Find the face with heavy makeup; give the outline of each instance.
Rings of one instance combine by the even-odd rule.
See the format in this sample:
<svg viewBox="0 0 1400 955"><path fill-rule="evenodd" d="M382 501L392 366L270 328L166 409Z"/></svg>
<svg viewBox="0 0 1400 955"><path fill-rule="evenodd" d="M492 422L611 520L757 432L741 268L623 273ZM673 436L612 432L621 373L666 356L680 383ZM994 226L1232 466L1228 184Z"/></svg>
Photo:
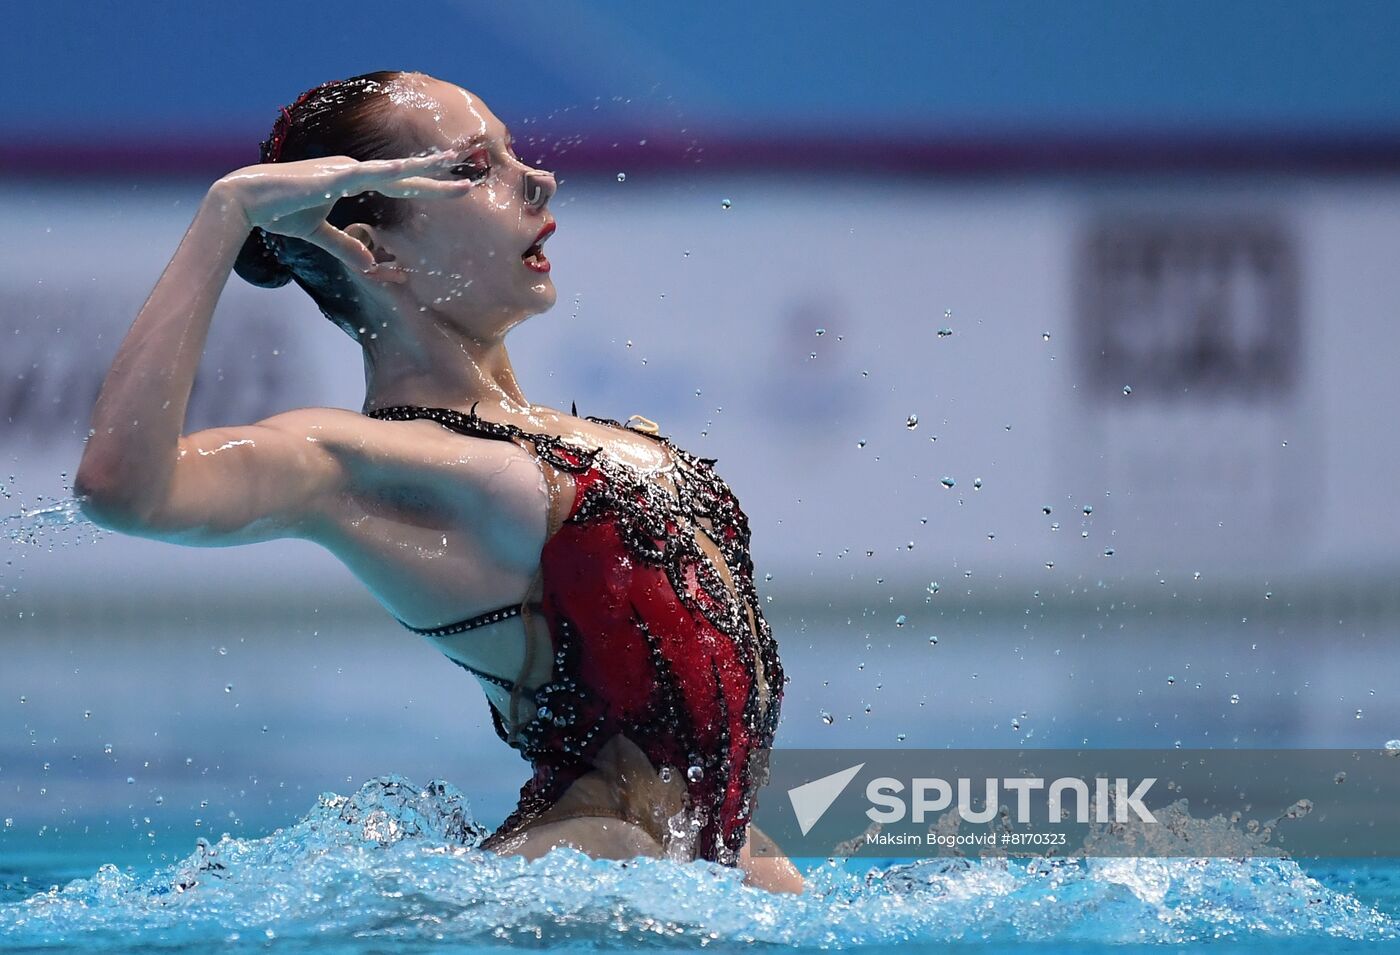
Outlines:
<svg viewBox="0 0 1400 955"><path fill-rule="evenodd" d="M398 135L417 150L455 150L463 160L451 173L476 185L462 196L402 200L411 208L403 222L391 227L349 226L346 231L370 247L381 265L379 280L402 311L413 309L449 323L474 338L487 339L502 335L513 325L554 305L557 295L541 245L555 227L547 205L557 187L552 173L529 166L514 153L510 131L478 97L460 87L420 74L402 74L387 94L393 105L389 117Z"/></svg>

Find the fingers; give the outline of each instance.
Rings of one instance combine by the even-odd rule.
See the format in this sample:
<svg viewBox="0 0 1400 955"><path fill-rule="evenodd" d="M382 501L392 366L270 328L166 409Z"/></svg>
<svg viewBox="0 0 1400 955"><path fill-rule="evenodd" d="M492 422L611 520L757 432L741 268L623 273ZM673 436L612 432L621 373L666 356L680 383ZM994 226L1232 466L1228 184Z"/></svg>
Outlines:
<svg viewBox="0 0 1400 955"><path fill-rule="evenodd" d="M306 239L333 255L351 269L362 272L375 269L376 264L373 255L365 245L323 219Z"/></svg>
<svg viewBox="0 0 1400 955"><path fill-rule="evenodd" d="M427 155L384 160L369 160L357 163L344 170L342 180L339 184L343 195L353 195L370 190L384 192L387 186L407 178L420 178L431 181L442 181L454 184L462 180L455 178L452 169L461 164L466 154L466 150L442 150ZM454 176L450 181L446 176Z"/></svg>
<svg viewBox="0 0 1400 955"><path fill-rule="evenodd" d="M374 191L386 196L398 198L424 198L461 196L475 187L476 183L466 179L446 180L433 179L425 176L411 176L374 187Z"/></svg>

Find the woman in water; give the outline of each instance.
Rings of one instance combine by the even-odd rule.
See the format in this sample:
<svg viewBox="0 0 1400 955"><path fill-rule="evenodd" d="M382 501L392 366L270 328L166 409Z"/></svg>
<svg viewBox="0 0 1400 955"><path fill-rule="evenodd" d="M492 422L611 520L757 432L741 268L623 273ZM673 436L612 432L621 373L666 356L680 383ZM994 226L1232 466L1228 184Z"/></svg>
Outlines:
<svg viewBox="0 0 1400 955"><path fill-rule="evenodd" d="M504 340L510 328L556 303L543 244L554 230L554 176L519 159L504 124L471 92L419 73L379 72L315 87L282 111L258 163L217 180L117 353L98 400L75 487L91 520L112 530L194 546L224 546L292 536L318 542L346 564L396 618L478 678L487 696L494 728L533 768L517 807L482 847L533 858L563 844L603 858L705 859L742 867L748 882L778 891L801 891L801 876L749 822L778 719L784 674L755 593L747 519L710 462L676 447L644 419L638 428L531 404L516 381ZM254 284L273 288L294 280L363 349L367 389L362 412L331 408L294 409L248 425L182 434L186 407L217 299L232 269Z"/></svg>

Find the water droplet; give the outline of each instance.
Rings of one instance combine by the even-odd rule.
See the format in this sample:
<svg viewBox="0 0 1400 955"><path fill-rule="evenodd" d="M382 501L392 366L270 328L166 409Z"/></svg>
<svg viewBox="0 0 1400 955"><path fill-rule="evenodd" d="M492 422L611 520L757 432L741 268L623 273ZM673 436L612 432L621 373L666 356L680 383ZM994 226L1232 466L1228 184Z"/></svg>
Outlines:
<svg viewBox="0 0 1400 955"><path fill-rule="evenodd" d="M1229 698L1229 701L1232 705L1240 703L1240 698L1238 694L1234 694L1232 693Z"/></svg>
<svg viewBox="0 0 1400 955"><path fill-rule="evenodd" d="M938 337L943 338L949 337L953 335L953 330L949 327L944 326L939 328L937 332Z"/></svg>
<svg viewBox="0 0 1400 955"><path fill-rule="evenodd" d="M917 414L911 414L907 417L906 424L906 429L913 430L917 428L919 420Z"/></svg>
<svg viewBox="0 0 1400 955"><path fill-rule="evenodd" d="M128 776L125 782L129 785L134 785L135 781L134 777Z"/></svg>
<svg viewBox="0 0 1400 955"><path fill-rule="evenodd" d="M1128 396L1132 394L1132 390L1131 386L1125 385L1122 390L1123 395Z"/></svg>
<svg viewBox="0 0 1400 955"><path fill-rule="evenodd" d="M1355 719L1360 721L1363 717L1363 710L1358 708L1355 712Z"/></svg>
<svg viewBox="0 0 1400 955"><path fill-rule="evenodd" d="M1400 757L1400 739L1387 740L1383 745L1383 751L1387 756L1394 757Z"/></svg>
<svg viewBox="0 0 1400 955"><path fill-rule="evenodd" d="M1082 509L1083 513L1087 516L1092 515L1093 511L1092 505L1084 505Z"/></svg>
<svg viewBox="0 0 1400 955"><path fill-rule="evenodd" d="M696 765L692 765L687 770L687 777L690 782L698 782L703 779L704 774L702 766Z"/></svg>
<svg viewBox="0 0 1400 955"><path fill-rule="evenodd" d="M1170 686L1174 685L1176 681L1175 677L1170 674L1167 678L1167 684Z"/></svg>
<svg viewBox="0 0 1400 955"><path fill-rule="evenodd" d="M816 336L820 337L824 335L827 331L823 328L817 328L815 331Z"/></svg>
<svg viewBox="0 0 1400 955"><path fill-rule="evenodd" d="M1105 548L1103 552L1103 557L1112 557L1115 552L1113 548Z"/></svg>
<svg viewBox="0 0 1400 955"><path fill-rule="evenodd" d="M1273 595L1271 591L1266 591L1263 597L1267 600L1271 600Z"/></svg>
<svg viewBox="0 0 1400 955"><path fill-rule="evenodd" d="M673 777L673 771L671 766L663 766L659 772L659 777L662 783L669 783Z"/></svg>
<svg viewBox="0 0 1400 955"><path fill-rule="evenodd" d="M219 655L223 656L227 655L227 648L221 645L218 649Z"/></svg>
<svg viewBox="0 0 1400 955"><path fill-rule="evenodd" d="M826 725L832 725L834 722L834 718L830 712L822 711L820 715L821 722Z"/></svg>
<svg viewBox="0 0 1400 955"><path fill-rule="evenodd" d="M937 645L939 641L937 635L929 635L928 641L931 646Z"/></svg>
<svg viewBox="0 0 1400 955"><path fill-rule="evenodd" d="M1337 772L1334 777L1334 784L1340 785L1344 783L1347 777L1345 772Z"/></svg>
<svg viewBox="0 0 1400 955"><path fill-rule="evenodd" d="M946 488L952 489L955 485L955 482L953 478L945 475L941 479L940 483Z"/></svg>
<svg viewBox="0 0 1400 955"><path fill-rule="evenodd" d="M929 594L937 594L940 590L940 584L935 581L931 581L928 585L926 589Z"/></svg>
<svg viewBox="0 0 1400 955"><path fill-rule="evenodd" d="M621 183L626 181L626 176L625 172L619 172L616 177L618 182Z"/></svg>
<svg viewBox="0 0 1400 955"><path fill-rule="evenodd" d="M978 478L974 478L973 482L973 486L974 490L980 490L983 485L982 479Z"/></svg>
<svg viewBox="0 0 1400 955"><path fill-rule="evenodd" d="M729 198L725 198L721 200L721 205L722 209L729 210L732 206L732 202Z"/></svg>
<svg viewBox="0 0 1400 955"><path fill-rule="evenodd" d="M1042 333L1042 340L1047 342L1051 340L1051 334L1047 331Z"/></svg>
<svg viewBox="0 0 1400 955"><path fill-rule="evenodd" d="M907 622L907 618L905 614L900 614L896 619L895 623L896 627L902 628Z"/></svg>
<svg viewBox="0 0 1400 955"><path fill-rule="evenodd" d="M857 448L864 448L867 443L865 439L859 439L857 442Z"/></svg>
<svg viewBox="0 0 1400 955"><path fill-rule="evenodd" d="M231 693L233 689L233 685L230 683L225 685L224 689L225 693Z"/></svg>

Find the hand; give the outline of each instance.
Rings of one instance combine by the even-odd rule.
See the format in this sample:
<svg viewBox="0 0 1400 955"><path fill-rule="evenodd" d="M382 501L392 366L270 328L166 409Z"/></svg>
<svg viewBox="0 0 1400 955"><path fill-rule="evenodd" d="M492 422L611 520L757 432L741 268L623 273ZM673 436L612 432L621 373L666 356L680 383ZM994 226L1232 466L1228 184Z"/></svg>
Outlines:
<svg viewBox="0 0 1400 955"><path fill-rule="evenodd" d="M469 150L447 150L410 158L362 161L343 156L245 166L219 179L209 191L229 200L246 219L249 230L256 226L280 235L303 239L329 252L352 269L370 273L377 267L373 255L363 244L325 220L337 200L370 191L394 198L454 197L466 194L476 184L470 179L459 178Z"/></svg>

